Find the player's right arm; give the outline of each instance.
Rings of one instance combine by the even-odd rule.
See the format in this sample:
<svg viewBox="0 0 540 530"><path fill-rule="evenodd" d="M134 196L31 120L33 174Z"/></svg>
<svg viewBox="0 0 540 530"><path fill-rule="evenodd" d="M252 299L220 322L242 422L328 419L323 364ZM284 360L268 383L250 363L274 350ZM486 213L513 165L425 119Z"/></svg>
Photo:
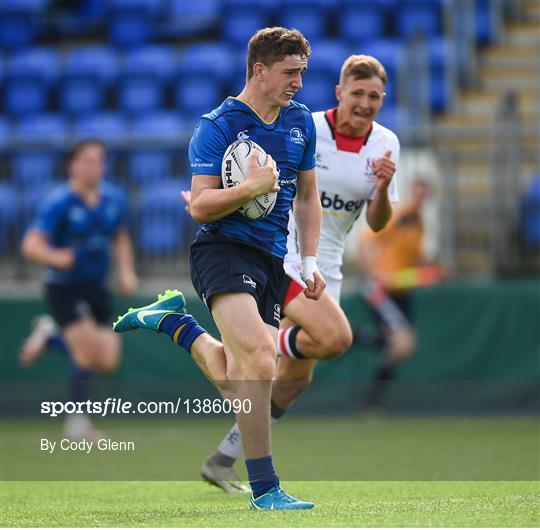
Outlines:
<svg viewBox="0 0 540 530"><path fill-rule="evenodd" d="M42 265L50 266L62 270L68 270L73 266L76 257L73 249L56 247L50 244L51 235L57 233L65 213L65 203L62 198L61 194L57 192L46 197L41 204L36 217L32 225L26 233L21 244L21 251L23 256L27 259Z"/></svg>
<svg viewBox="0 0 540 530"><path fill-rule="evenodd" d="M50 266L62 270L68 270L73 266L75 259L75 252L70 248L57 248L50 245L46 234L38 229L33 228L26 233L21 244L21 251L24 257L29 260L42 265Z"/></svg>
<svg viewBox="0 0 540 530"><path fill-rule="evenodd" d="M257 155L253 155L249 162L248 173L244 182L235 187L224 189L222 185L221 174L221 167L224 154L228 146L234 138L227 135L213 120L202 118L196 128L189 146L189 158L193 176L192 179L190 213L195 221L201 224L218 220L234 212L247 201L260 194L279 190L277 183L278 176L275 163L269 156L264 166L259 167L257 163Z"/></svg>
<svg viewBox="0 0 540 530"><path fill-rule="evenodd" d="M249 161L248 173L244 182L231 188L223 189L221 185L221 178L213 175L193 175L191 191L190 210L191 215L195 221L201 224L218 220L234 212L249 200L259 195L273 191L279 191L277 184L278 175L275 162L269 154L264 166L258 167L258 153L253 153Z"/></svg>

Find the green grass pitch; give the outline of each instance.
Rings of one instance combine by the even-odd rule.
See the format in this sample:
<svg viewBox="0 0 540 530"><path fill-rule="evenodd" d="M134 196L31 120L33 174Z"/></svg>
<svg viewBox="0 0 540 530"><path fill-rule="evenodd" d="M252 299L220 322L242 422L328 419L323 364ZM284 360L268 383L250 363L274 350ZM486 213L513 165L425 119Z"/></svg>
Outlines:
<svg viewBox="0 0 540 530"><path fill-rule="evenodd" d="M215 447L229 426L231 418L202 419L106 420L97 423L113 439L134 439L137 450L129 454L45 454L39 450L39 437L61 438L61 420L2 421L2 440L1 525L5 527L299 527L540 527L540 462L538 417L419 418L395 417L372 419L353 417L285 417L274 429L273 454L286 491L317 504L311 512L255 512L248 509L248 499L242 495L227 495L197 479L201 462ZM77 475L88 480L73 480Z"/></svg>
<svg viewBox="0 0 540 530"><path fill-rule="evenodd" d="M9 482L2 485L2 526L42 527L217 527L401 527L534 527L540 525L538 484L533 482L317 482L291 482L284 484L289 491L318 502L316 508L309 512L255 512L247 509L247 498L242 495L227 495L201 482Z"/></svg>

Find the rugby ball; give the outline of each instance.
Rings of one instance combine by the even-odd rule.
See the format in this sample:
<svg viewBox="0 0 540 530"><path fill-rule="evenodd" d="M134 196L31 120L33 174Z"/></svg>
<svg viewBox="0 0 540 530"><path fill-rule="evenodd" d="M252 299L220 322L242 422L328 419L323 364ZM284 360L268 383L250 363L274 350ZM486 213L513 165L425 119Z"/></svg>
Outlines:
<svg viewBox="0 0 540 530"><path fill-rule="evenodd" d="M250 157L254 151L258 153L258 162L260 167L266 163L266 153L263 148L254 142L248 139L241 139L232 143L227 149L223 158L221 171L223 187L228 188L236 186L245 181L245 176L247 173ZM259 195L248 201L239 208L238 212L250 219L258 219L267 216L274 208L277 198L277 192L271 192Z"/></svg>

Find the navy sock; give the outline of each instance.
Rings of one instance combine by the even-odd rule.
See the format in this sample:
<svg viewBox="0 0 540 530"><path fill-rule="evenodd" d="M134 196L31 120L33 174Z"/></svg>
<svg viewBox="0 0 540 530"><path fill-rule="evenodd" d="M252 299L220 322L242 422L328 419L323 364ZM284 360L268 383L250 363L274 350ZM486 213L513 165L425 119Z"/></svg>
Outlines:
<svg viewBox="0 0 540 530"><path fill-rule="evenodd" d="M279 485L279 479L273 466L271 454L264 457L252 459L246 459L245 461L248 473L248 478L254 498L257 498L264 494L274 487Z"/></svg>
<svg viewBox="0 0 540 530"><path fill-rule="evenodd" d="M55 349L69 356L69 350L65 342L61 333L57 333L48 339L46 344L47 348Z"/></svg>
<svg viewBox="0 0 540 530"><path fill-rule="evenodd" d="M196 338L206 331L201 327L193 316L188 314L182 314L174 313L164 317L159 326L159 331L163 332L169 335L174 342L190 352L191 347Z"/></svg>
<svg viewBox="0 0 540 530"><path fill-rule="evenodd" d="M69 384L70 400L76 403L81 402L86 402L89 398L89 380L91 373L89 370L80 367L73 363L70 365Z"/></svg>

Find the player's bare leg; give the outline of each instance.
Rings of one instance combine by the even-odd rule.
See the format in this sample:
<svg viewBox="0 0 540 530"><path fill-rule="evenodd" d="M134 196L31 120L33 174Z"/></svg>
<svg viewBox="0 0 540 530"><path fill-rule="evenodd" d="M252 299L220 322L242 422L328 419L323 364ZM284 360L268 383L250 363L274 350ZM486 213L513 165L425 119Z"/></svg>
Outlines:
<svg viewBox="0 0 540 530"><path fill-rule="evenodd" d="M235 356L241 376L236 394L238 399L249 399L251 403L251 412L238 414L237 419L243 438L246 442L245 452L247 459L259 458L270 454L270 398L272 381L275 371L277 329L265 324L260 317L255 299L248 293L228 293L214 296L211 305L212 314L225 343Z"/></svg>
<svg viewBox="0 0 540 530"><path fill-rule="evenodd" d="M285 345L285 353L290 352L293 357L297 352L301 358L324 360L332 359L340 355L348 349L352 343L352 332L348 321L343 311L328 292L324 292L318 301L308 299L301 294L292 299L285 307L284 314L288 319L293 321L295 326L299 327L294 337L294 344Z"/></svg>

